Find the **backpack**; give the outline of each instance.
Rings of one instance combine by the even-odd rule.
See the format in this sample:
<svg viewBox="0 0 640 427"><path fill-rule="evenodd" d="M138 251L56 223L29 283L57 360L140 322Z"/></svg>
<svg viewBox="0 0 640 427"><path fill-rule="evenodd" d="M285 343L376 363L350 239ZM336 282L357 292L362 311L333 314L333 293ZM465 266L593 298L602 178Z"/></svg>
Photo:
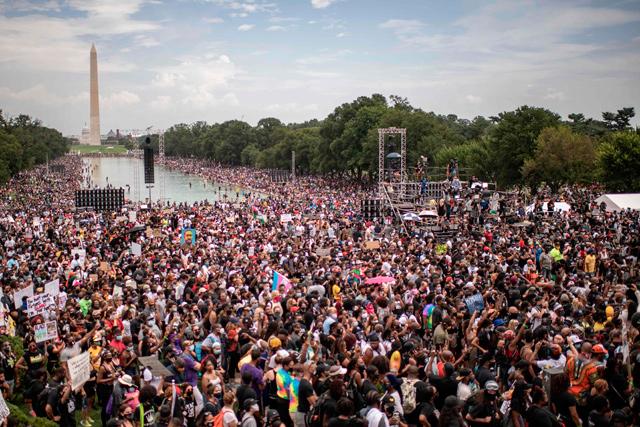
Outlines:
<svg viewBox="0 0 640 427"><path fill-rule="evenodd" d="M415 410L416 406L416 386L415 386L418 381L417 379L406 379L401 383L400 389L402 396L402 406L405 414L411 413Z"/></svg>
<svg viewBox="0 0 640 427"><path fill-rule="evenodd" d="M47 417L46 412L46 407L50 392L54 390L47 384L43 390L39 393L33 406L34 412L40 417Z"/></svg>
<svg viewBox="0 0 640 427"><path fill-rule="evenodd" d="M323 407L330 398L328 390L321 395L316 403L305 416L306 420L306 427L322 427L323 422Z"/></svg>
<svg viewBox="0 0 640 427"><path fill-rule="evenodd" d="M213 427L223 427L223 421L224 415L228 413L232 413L234 411L222 409L218 414L214 416L213 423Z"/></svg>

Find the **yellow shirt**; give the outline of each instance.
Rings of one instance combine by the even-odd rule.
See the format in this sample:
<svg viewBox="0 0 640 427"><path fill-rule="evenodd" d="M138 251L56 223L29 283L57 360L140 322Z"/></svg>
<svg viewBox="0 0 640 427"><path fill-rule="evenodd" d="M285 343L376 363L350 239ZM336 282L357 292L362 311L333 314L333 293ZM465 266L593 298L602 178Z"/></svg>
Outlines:
<svg viewBox="0 0 640 427"><path fill-rule="evenodd" d="M585 258L585 264L584 268L586 273L593 273L595 272L596 264L596 256L592 254L588 254Z"/></svg>

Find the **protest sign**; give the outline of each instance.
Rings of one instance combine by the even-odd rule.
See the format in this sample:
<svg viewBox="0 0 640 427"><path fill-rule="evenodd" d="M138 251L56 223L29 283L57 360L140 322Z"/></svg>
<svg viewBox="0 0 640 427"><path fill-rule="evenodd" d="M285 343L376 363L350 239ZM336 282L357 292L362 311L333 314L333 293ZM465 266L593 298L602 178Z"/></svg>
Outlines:
<svg viewBox="0 0 640 427"><path fill-rule="evenodd" d="M135 223L137 219L137 212L135 211L129 211L128 214L129 218L129 222Z"/></svg>
<svg viewBox="0 0 640 427"><path fill-rule="evenodd" d="M48 322L34 325L34 331L35 339L36 343L40 343L48 340L52 340L58 338L57 322L55 320Z"/></svg>
<svg viewBox="0 0 640 427"><path fill-rule="evenodd" d="M34 288L33 284L32 284L27 287L20 290L14 292L13 295L14 302L15 308L20 308L22 305L22 299L24 296L31 297L34 295Z"/></svg>
<svg viewBox="0 0 640 427"><path fill-rule="evenodd" d="M71 384L73 391L77 390L89 380L91 368L89 352L85 352L72 358L67 361L67 366L70 378L71 378Z"/></svg>
<svg viewBox="0 0 640 427"><path fill-rule="evenodd" d="M79 260L80 266L84 266L85 261L86 257L86 250L84 249L74 249L71 251L71 255L74 260L75 258L75 254L79 255Z"/></svg>
<svg viewBox="0 0 640 427"><path fill-rule="evenodd" d="M293 221L291 220L293 219L291 214L281 214L280 218L280 222L285 223Z"/></svg>
<svg viewBox="0 0 640 427"><path fill-rule="evenodd" d="M100 262L99 268L101 271L108 272L110 268L108 263L103 261L104 262Z"/></svg>
<svg viewBox="0 0 640 427"><path fill-rule="evenodd" d="M366 242L365 243L365 248L368 249L379 249L381 246L379 241L368 241Z"/></svg>
<svg viewBox="0 0 640 427"><path fill-rule="evenodd" d="M469 297L464 300L467 307L470 313L472 314L476 311L482 311L484 308L484 300L482 294L478 293Z"/></svg>
<svg viewBox="0 0 640 427"><path fill-rule="evenodd" d="M67 294L65 293L60 293L58 296L58 306L60 310L64 310L66 305L67 298Z"/></svg>
<svg viewBox="0 0 640 427"><path fill-rule="evenodd" d="M316 255L323 257L324 256L330 256L331 251L330 248L318 248L316 251Z"/></svg>
<svg viewBox="0 0 640 427"><path fill-rule="evenodd" d="M158 359L157 354L152 356L144 357L139 357L138 359L141 365L146 368L150 369L154 377L158 377L171 376L172 374Z"/></svg>
<svg viewBox="0 0 640 427"><path fill-rule="evenodd" d="M51 294L45 293L41 293L28 298L27 301L27 313L29 318L42 314L46 311L51 310L55 310L56 302L55 304L55 299Z"/></svg>
<svg viewBox="0 0 640 427"><path fill-rule="evenodd" d="M57 296L60 292L59 279L56 279L45 284L44 288L44 292L53 296Z"/></svg>
<svg viewBox="0 0 640 427"><path fill-rule="evenodd" d="M180 244L183 245L186 243L193 245L195 245L196 239L196 230L192 228L186 228L182 230L180 241Z"/></svg>
<svg viewBox="0 0 640 427"><path fill-rule="evenodd" d="M137 243L133 242L130 247L130 248L132 255L137 256L141 256L141 245Z"/></svg>

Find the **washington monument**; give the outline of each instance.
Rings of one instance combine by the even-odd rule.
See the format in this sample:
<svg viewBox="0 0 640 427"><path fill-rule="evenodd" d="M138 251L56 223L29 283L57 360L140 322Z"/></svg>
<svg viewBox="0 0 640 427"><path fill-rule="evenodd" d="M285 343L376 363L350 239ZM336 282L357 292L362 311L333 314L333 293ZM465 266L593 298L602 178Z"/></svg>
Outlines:
<svg viewBox="0 0 640 427"><path fill-rule="evenodd" d="M88 145L101 145L100 134L100 126L99 103L98 81L97 54L95 46L93 43L90 52L90 131Z"/></svg>

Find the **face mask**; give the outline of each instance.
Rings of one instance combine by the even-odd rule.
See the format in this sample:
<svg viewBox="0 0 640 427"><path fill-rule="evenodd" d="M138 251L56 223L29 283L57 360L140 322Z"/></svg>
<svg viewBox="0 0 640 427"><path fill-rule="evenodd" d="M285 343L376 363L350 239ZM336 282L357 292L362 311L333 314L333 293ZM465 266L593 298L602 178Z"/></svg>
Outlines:
<svg viewBox="0 0 640 427"><path fill-rule="evenodd" d="M219 355L221 354L221 350L220 349L217 349L213 350L213 352L215 355Z"/></svg>
<svg viewBox="0 0 640 427"><path fill-rule="evenodd" d="M129 352L133 352L134 348L133 346L128 346L127 349Z"/></svg>
<svg viewBox="0 0 640 427"><path fill-rule="evenodd" d="M121 341L122 340L122 336L120 335L121 336L116 336L116 340Z"/></svg>
<svg viewBox="0 0 640 427"><path fill-rule="evenodd" d="M251 409L252 412L258 412L259 410L259 405L255 404L253 405L252 405L250 409Z"/></svg>

